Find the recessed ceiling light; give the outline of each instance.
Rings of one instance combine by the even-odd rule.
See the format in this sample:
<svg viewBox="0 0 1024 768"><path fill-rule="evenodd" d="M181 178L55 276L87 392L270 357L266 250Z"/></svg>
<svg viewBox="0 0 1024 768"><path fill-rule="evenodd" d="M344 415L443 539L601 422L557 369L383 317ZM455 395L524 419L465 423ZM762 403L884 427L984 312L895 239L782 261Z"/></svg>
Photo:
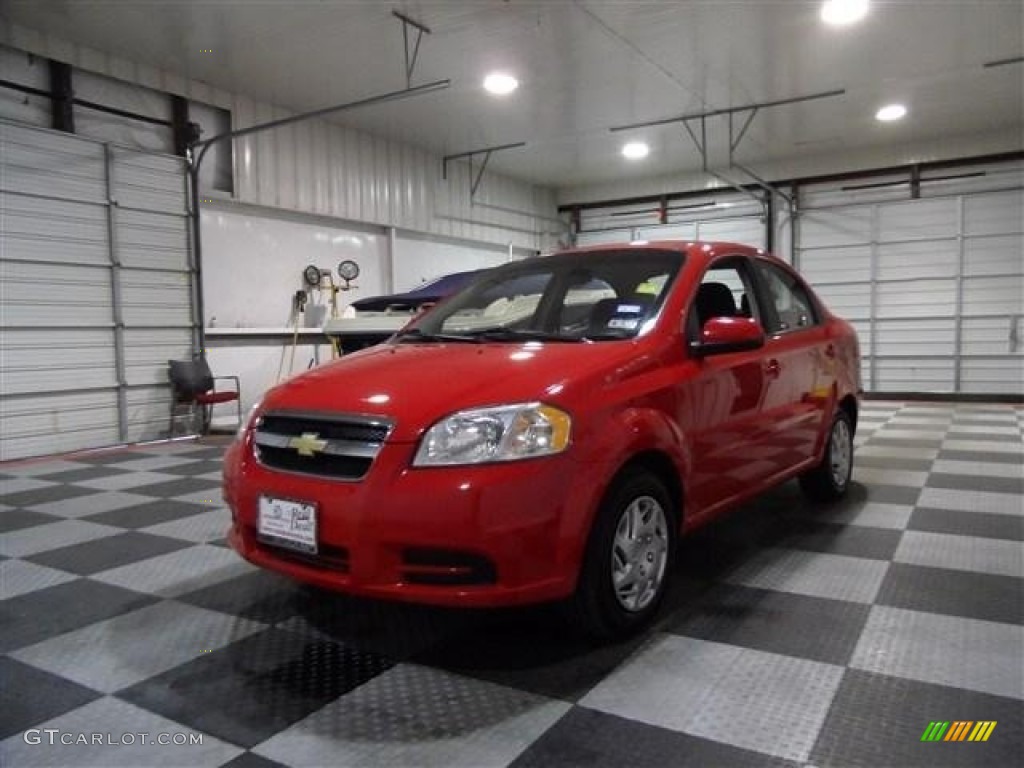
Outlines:
<svg viewBox="0 0 1024 768"><path fill-rule="evenodd" d="M882 107L877 111L875 116L877 120L885 122L900 120L906 115L907 111L905 105L894 103Z"/></svg>
<svg viewBox="0 0 1024 768"><path fill-rule="evenodd" d="M835 26L842 26L854 23L864 18L868 9L868 0L826 0L822 6L820 15L823 22Z"/></svg>
<svg viewBox="0 0 1024 768"><path fill-rule="evenodd" d="M624 145L621 150L624 157L631 159L641 159L645 157L649 154L649 147L646 143L640 142L631 142Z"/></svg>
<svg viewBox="0 0 1024 768"><path fill-rule="evenodd" d="M509 74L498 72L494 72L487 75L483 82L484 88L489 92L496 95L506 95L514 91L518 88L519 83L517 79Z"/></svg>

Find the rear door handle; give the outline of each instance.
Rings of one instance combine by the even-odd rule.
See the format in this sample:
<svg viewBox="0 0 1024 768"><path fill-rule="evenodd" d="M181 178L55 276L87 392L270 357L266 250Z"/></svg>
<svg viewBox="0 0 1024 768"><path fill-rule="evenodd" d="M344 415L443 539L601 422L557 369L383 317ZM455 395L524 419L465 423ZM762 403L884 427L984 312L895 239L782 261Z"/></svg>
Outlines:
<svg viewBox="0 0 1024 768"><path fill-rule="evenodd" d="M828 344L825 349L824 353L827 358L836 358L836 347L832 344Z"/></svg>
<svg viewBox="0 0 1024 768"><path fill-rule="evenodd" d="M775 378L779 376L781 369L779 362L775 359L771 359L766 363L765 372L768 377Z"/></svg>

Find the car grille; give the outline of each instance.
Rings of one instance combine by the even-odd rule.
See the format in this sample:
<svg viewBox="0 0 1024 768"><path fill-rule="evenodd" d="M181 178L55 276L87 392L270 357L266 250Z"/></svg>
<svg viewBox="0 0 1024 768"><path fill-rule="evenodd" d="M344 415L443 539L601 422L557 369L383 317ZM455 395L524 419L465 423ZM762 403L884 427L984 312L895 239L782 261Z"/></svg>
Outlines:
<svg viewBox="0 0 1024 768"><path fill-rule="evenodd" d="M265 414L258 421L254 435L257 459L265 466L272 469L349 481L359 480L365 476L393 426L389 421L367 416L278 411Z"/></svg>

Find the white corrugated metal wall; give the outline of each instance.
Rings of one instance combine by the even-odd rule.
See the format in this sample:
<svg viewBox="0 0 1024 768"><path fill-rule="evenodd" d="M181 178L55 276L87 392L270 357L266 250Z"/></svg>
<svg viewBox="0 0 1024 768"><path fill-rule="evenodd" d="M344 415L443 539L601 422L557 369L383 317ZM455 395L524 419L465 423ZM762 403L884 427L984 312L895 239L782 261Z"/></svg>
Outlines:
<svg viewBox="0 0 1024 768"><path fill-rule="evenodd" d="M0 384L0 460L160 437L169 412L166 360L189 355L192 345L192 283L186 222L184 169L180 158L145 153L63 133L0 121L0 284L2 303L0 350L3 374Z"/></svg>
<svg viewBox="0 0 1024 768"><path fill-rule="evenodd" d="M711 194L667 201L665 223L660 223L660 207L658 203L645 203L583 208L580 213L580 230L576 235L576 244L581 245L649 240L712 240L737 242L760 248L767 246L767 228L763 206L756 200L736 192L722 190Z"/></svg>
<svg viewBox="0 0 1024 768"><path fill-rule="evenodd" d="M371 136L330 121L313 120L238 139L234 143L234 199L240 202L331 216L348 221L371 223L438 236L546 251L554 247L568 232L558 221L554 191L486 171L476 195L471 197L469 163L450 162L447 180L441 178L441 157L420 148ZM0 27L0 43L82 69L232 111L232 128L242 128L292 115L289 111L142 64L82 46L15 24Z"/></svg>
<svg viewBox="0 0 1024 768"><path fill-rule="evenodd" d="M919 197L911 198L911 184L906 174L802 187L796 239L797 264L833 310L851 320L858 329L864 352L864 382L868 391L1024 395L1024 163L1006 163L922 174Z"/></svg>

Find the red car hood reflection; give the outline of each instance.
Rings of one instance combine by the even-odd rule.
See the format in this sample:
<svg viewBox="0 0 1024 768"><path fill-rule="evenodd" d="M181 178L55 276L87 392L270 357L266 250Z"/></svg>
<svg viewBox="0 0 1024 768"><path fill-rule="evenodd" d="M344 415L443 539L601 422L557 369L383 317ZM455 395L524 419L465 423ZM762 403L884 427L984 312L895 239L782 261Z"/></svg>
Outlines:
<svg viewBox="0 0 1024 768"><path fill-rule="evenodd" d="M388 344L370 348L295 377L268 392L263 401L263 410L281 409L358 413L392 418L399 413L390 440L400 442L417 440L423 431L439 419L458 410L507 403L542 401L557 404L565 402L565 388L571 376L573 387L589 389L594 376L613 373L637 358L636 341L585 343L472 343Z"/></svg>

